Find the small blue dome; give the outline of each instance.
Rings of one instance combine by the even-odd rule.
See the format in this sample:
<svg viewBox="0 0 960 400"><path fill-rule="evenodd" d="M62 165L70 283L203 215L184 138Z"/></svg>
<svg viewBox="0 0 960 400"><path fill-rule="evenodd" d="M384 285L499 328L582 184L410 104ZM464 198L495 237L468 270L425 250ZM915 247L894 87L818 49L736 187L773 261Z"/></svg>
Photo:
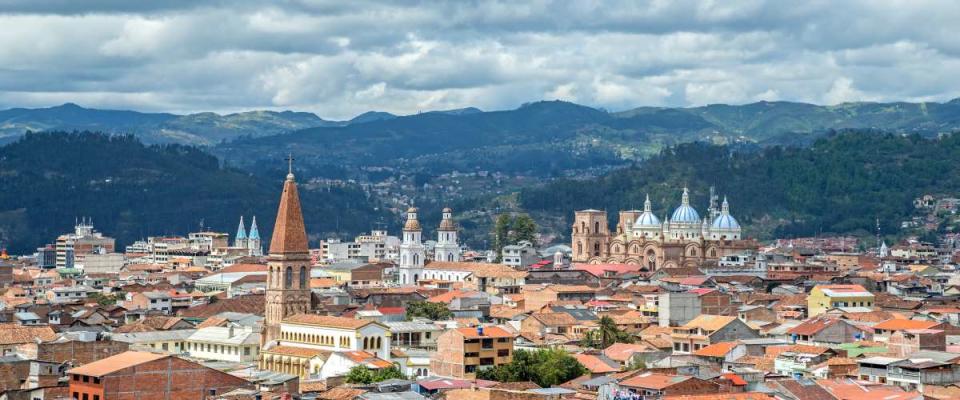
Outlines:
<svg viewBox="0 0 960 400"><path fill-rule="evenodd" d="M740 225L734 217L728 214L722 214L716 218L712 225L712 229L720 229L731 230L740 229Z"/></svg>
<svg viewBox="0 0 960 400"><path fill-rule="evenodd" d="M700 218L698 212L692 207L688 205L684 204L675 209L671 217L670 221L673 223L700 223Z"/></svg>
<svg viewBox="0 0 960 400"><path fill-rule="evenodd" d="M640 216L635 222L633 226L634 229L653 228L659 228L661 224L660 220L651 212L647 211L640 215Z"/></svg>

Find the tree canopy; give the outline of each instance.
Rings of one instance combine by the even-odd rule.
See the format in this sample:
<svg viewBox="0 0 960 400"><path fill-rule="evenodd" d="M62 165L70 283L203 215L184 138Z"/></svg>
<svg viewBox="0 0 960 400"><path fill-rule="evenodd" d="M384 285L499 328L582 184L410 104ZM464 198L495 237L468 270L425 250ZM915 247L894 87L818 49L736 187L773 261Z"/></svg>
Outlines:
<svg viewBox="0 0 960 400"><path fill-rule="evenodd" d="M533 351L519 350L515 351L512 362L507 364L501 365L488 369L478 370L476 378L506 382L531 381L542 387L549 387L566 382L587 373L587 369L574 358L562 349L544 349Z"/></svg>
<svg viewBox="0 0 960 400"><path fill-rule="evenodd" d="M446 320L452 318L453 314L444 303L436 303L424 301L416 301L407 303L406 311L405 315L407 320L411 320L418 317L436 321L439 320Z"/></svg>

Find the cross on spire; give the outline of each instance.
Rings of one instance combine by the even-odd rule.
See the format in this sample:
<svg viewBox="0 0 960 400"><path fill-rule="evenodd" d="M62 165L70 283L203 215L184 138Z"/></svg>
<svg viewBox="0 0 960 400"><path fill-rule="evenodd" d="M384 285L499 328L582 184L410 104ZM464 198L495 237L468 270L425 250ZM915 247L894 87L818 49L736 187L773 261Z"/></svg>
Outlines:
<svg viewBox="0 0 960 400"><path fill-rule="evenodd" d="M292 169L292 164L294 160L294 158L291 151L291 153L289 153L287 158L288 164L288 172L287 179L289 180L293 180L294 174L293 176Z"/></svg>

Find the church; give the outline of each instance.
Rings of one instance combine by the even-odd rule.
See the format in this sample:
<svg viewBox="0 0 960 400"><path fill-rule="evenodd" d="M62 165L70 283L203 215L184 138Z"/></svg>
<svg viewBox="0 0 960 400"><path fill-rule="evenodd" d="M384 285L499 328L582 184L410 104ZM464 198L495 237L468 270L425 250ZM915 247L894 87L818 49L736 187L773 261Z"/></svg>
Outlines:
<svg viewBox="0 0 960 400"><path fill-rule="evenodd" d="M297 186L291 169L285 180L269 250L265 312L261 336L260 369L296 375L302 378L343 374L354 364L359 363L377 368L390 366L391 333L388 327L375 321L316 315L310 287L310 255ZM329 364L331 357L342 362Z"/></svg>
<svg viewBox="0 0 960 400"><path fill-rule="evenodd" d="M645 266L650 271L665 268L689 267L715 263L723 256L758 249L758 244L753 240L743 240L740 224L730 213L728 201L725 197L720 208L715 207L717 198L711 188L710 205L707 215L702 219L697 210L690 205L689 190L684 188L681 197L681 203L675 209L669 219L660 220L652 211L652 204L648 195L642 211L636 210L620 211L615 233L610 232L606 212L599 210L588 210L576 211L571 237L572 261L584 263L620 263Z"/></svg>

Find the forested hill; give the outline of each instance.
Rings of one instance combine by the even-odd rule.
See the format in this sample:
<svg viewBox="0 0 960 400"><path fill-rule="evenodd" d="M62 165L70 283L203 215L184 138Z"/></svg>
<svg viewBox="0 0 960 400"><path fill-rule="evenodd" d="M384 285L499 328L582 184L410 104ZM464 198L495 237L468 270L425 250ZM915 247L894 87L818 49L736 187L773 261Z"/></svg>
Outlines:
<svg viewBox="0 0 960 400"><path fill-rule="evenodd" d="M527 104L510 111L429 112L415 115L376 119L344 126L311 128L287 134L239 140L219 146L214 150L234 165L249 167L258 161L246 155L255 154L278 158L292 149L300 150L305 167L320 169L370 165L397 167L407 171L416 170L437 173L478 169L541 176L556 176L558 171L579 171L593 167L621 166L656 154L663 148L688 142L806 145L833 129L880 129L900 133L916 133L929 137L960 128L960 103L960 99L942 103L848 103L832 106L787 102L763 102L741 105L715 105L687 108L644 107L622 112L612 113L562 101L544 101Z"/></svg>
<svg viewBox="0 0 960 400"><path fill-rule="evenodd" d="M667 150L640 165L616 171L592 181L559 181L544 187L525 190L519 195L522 207L531 211L563 215L569 223L574 209L594 208L612 210L642 208L645 194L650 194L656 214L662 218L679 204L682 186L689 185L694 205L703 215L707 207L709 186L716 186L718 193L729 197L732 214L740 220L748 235L768 237L772 234L791 236L819 233L873 233L878 217L884 233L897 232L900 223L911 211L912 199L925 193L958 195L960 185L960 134L945 135L936 139L928 139L915 135L896 135L865 131L849 131L817 140L812 146L803 148L772 147L752 152L733 152L730 148L699 143L685 144Z"/></svg>
<svg viewBox="0 0 960 400"><path fill-rule="evenodd" d="M184 234L198 229L202 220L208 229L234 234L240 216L257 216L261 235L266 242L270 236L285 172L260 177L236 170L222 168L216 158L196 148L178 145L146 146L131 136L111 136L95 133L55 133L31 133L15 142L0 148L0 247L7 246L12 253L30 253L37 247L55 240L57 235L71 231L76 217L91 217L96 228L125 245L149 235ZM362 191L348 188L326 188L313 190L301 183L302 204L308 232L316 238L334 232L355 234L370 229L370 223L382 217Z"/></svg>

